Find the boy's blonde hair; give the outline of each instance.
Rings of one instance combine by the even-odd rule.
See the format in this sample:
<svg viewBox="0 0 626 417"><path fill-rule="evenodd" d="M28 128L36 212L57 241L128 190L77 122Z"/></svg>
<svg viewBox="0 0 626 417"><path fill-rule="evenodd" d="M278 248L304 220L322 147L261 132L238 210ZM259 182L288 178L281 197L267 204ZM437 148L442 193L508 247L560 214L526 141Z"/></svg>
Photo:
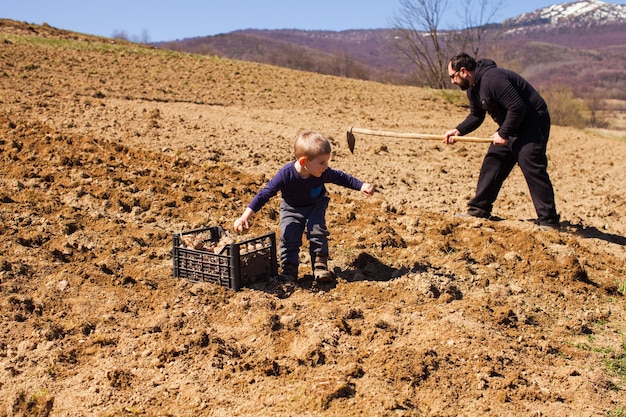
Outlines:
<svg viewBox="0 0 626 417"><path fill-rule="evenodd" d="M328 140L324 136L317 132L313 131L305 131L299 135L294 144L294 152L296 159L298 159L304 156L308 159L313 159L321 155L331 155L331 146Z"/></svg>

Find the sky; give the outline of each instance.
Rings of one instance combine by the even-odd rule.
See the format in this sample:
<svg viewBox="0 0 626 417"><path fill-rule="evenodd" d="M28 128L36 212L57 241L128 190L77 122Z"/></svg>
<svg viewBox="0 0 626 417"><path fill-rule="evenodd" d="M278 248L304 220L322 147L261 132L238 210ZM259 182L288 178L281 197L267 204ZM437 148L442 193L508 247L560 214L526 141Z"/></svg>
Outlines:
<svg viewBox="0 0 626 417"><path fill-rule="evenodd" d="M245 29L288 29L341 31L352 29L375 29L392 27L394 18L401 14L401 0L168 0L0 0L0 18L9 19L37 24L45 23L56 28L87 34L108 37L113 37L123 34L127 39L145 42L169 41L195 37L215 35ZM544 7L570 1L548 0L501 0L502 5L495 17L496 22ZM441 29L461 27L460 5L473 0L447 0L448 6L442 20ZM605 0L606 3L623 4L619 1Z"/></svg>

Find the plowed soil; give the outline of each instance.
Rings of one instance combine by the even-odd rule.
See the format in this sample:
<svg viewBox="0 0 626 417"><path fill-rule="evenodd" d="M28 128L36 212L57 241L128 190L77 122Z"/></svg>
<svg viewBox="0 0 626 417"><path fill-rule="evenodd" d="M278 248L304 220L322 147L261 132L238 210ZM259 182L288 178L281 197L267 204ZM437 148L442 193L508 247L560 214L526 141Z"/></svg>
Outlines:
<svg viewBox="0 0 626 417"><path fill-rule="evenodd" d="M539 232L534 225L535 214L524 179L517 167L506 183L493 211L501 221L455 219L471 198L486 145L463 143L446 146L437 141L357 136L353 155L345 145L348 126L390 131L440 134L456 125L468 111L463 93L378 84L174 52L0 19L0 416L602 416L626 414L626 141L621 137L554 126L548 153L563 231ZM209 226L222 226L228 231L259 188L292 156L293 141L302 130L320 130L333 144L332 166L378 186L373 197L330 185L330 263L337 281L323 287L313 285L305 239L299 281L294 287L269 278L234 291L222 286L173 277L172 234ZM256 217L247 238L278 231L276 197ZM488 137L496 128L490 121L471 135Z"/></svg>

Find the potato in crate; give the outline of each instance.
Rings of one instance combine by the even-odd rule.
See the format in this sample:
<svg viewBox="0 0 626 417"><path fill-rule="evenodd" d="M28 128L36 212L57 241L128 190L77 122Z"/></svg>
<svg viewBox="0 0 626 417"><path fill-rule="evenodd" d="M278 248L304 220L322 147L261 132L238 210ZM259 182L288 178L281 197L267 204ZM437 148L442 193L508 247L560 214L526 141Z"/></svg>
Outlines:
<svg viewBox="0 0 626 417"><path fill-rule="evenodd" d="M271 233L239 242L228 236L222 226L214 226L173 234L173 271L175 277L187 278L193 281L214 283L238 291L244 286L272 277L276 276L278 272L275 233Z"/></svg>

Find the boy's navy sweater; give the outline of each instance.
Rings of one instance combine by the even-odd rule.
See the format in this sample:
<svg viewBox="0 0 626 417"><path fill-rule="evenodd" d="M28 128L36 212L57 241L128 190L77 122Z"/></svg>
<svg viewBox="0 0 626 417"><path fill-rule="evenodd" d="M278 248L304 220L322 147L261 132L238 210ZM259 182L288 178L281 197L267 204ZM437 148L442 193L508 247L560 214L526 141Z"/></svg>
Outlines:
<svg viewBox="0 0 626 417"><path fill-rule="evenodd" d="M301 177L296 170L294 162L291 162L281 168L277 174L270 180L264 188L260 190L250 203L248 207L256 213L274 196L279 192L286 203L293 207L300 207L314 205L319 198L327 194L324 184L329 183L335 184L355 190L360 190L363 184L363 182L352 176L341 171L330 168L327 168L320 177L309 176L307 179Z"/></svg>

